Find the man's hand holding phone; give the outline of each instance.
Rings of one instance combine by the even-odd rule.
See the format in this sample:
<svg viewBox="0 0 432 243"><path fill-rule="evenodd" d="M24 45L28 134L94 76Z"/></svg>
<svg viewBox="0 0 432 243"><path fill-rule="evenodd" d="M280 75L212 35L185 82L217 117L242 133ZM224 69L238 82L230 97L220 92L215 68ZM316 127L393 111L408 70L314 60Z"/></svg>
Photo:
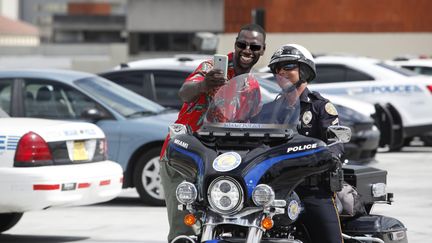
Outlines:
<svg viewBox="0 0 432 243"><path fill-rule="evenodd" d="M207 73L201 86L201 92L207 92L223 85L226 84L227 80L227 75L228 57L225 55L214 55L214 61L213 59L214 66L212 70Z"/></svg>
<svg viewBox="0 0 432 243"><path fill-rule="evenodd" d="M201 91L203 92L207 92L223 85L228 81L225 79L223 71L219 69L214 69L210 71L206 74L206 75L203 82L202 81Z"/></svg>

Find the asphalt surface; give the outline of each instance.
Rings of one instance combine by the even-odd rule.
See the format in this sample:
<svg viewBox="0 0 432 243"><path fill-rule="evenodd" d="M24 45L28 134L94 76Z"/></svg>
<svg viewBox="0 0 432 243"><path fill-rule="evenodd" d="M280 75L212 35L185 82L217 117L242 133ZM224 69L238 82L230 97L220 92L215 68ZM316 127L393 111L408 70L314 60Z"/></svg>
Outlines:
<svg viewBox="0 0 432 243"><path fill-rule="evenodd" d="M0 243L30 242L35 243L59 243L68 242L91 243L157 243L166 242L165 237L168 231L165 207L150 207L141 204L134 190L125 190L122 196L104 204L72 208L56 209L26 213L18 224L10 230L3 233L0 237ZM372 212L394 217L402 221L408 229L408 236L409 242L431 242L432 236L432 181L432 147L406 147L400 152L386 152L382 151L377 154L377 161L370 166L388 170L388 191L395 194L395 202L391 205L376 205Z"/></svg>

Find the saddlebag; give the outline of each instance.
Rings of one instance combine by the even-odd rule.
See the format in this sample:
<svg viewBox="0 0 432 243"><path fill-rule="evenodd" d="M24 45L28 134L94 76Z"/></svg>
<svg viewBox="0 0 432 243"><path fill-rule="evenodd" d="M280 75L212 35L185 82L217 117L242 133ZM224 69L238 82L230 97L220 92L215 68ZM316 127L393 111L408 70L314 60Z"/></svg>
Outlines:
<svg viewBox="0 0 432 243"><path fill-rule="evenodd" d="M374 197L372 193L372 185L376 183L386 183L387 171L378 169L372 167L357 165L343 165L344 176L344 180L349 184L353 186L361 197L361 201L366 205L371 204L377 201L386 201L387 199L386 195L378 197Z"/></svg>
<svg viewBox="0 0 432 243"><path fill-rule="evenodd" d="M380 215L367 215L359 217L353 218L342 221L342 231L346 234L350 236L358 236L369 235L376 238L380 238L382 240L387 243L406 243L409 241L407 239L406 228L400 221L394 218L389 217Z"/></svg>

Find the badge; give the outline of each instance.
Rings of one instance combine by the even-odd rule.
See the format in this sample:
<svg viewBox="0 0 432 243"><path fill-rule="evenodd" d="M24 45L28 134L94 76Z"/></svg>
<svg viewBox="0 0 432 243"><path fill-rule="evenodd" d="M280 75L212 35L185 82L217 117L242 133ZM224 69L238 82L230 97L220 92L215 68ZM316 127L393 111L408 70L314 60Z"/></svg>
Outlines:
<svg viewBox="0 0 432 243"><path fill-rule="evenodd" d="M311 111L307 111L303 113L302 119L303 123L307 125L308 124L309 124L312 119L312 115Z"/></svg>
<svg viewBox="0 0 432 243"><path fill-rule="evenodd" d="M240 165L241 161L241 157L238 153L234 152L229 152L221 154L217 157L216 158L213 163L213 167L216 171L223 172L230 171L236 168Z"/></svg>
<svg viewBox="0 0 432 243"><path fill-rule="evenodd" d="M325 105L325 109L328 114L336 116L334 115L338 115L337 111L333 104L329 102Z"/></svg>

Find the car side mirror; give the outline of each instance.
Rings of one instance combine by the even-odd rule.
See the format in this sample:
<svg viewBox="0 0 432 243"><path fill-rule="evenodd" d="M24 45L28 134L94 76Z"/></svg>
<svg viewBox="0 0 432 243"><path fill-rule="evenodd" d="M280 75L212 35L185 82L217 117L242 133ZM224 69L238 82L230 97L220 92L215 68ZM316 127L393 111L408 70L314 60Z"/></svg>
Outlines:
<svg viewBox="0 0 432 243"><path fill-rule="evenodd" d="M95 108L87 108L89 109L85 109L81 114L81 116L82 118L94 121L97 121L109 118L109 116L104 112L99 109Z"/></svg>
<svg viewBox="0 0 432 243"><path fill-rule="evenodd" d="M345 126L341 126L337 125L339 126L329 126L327 132L328 130L328 140L331 141L343 143L347 143L350 141L352 133L350 128Z"/></svg>

